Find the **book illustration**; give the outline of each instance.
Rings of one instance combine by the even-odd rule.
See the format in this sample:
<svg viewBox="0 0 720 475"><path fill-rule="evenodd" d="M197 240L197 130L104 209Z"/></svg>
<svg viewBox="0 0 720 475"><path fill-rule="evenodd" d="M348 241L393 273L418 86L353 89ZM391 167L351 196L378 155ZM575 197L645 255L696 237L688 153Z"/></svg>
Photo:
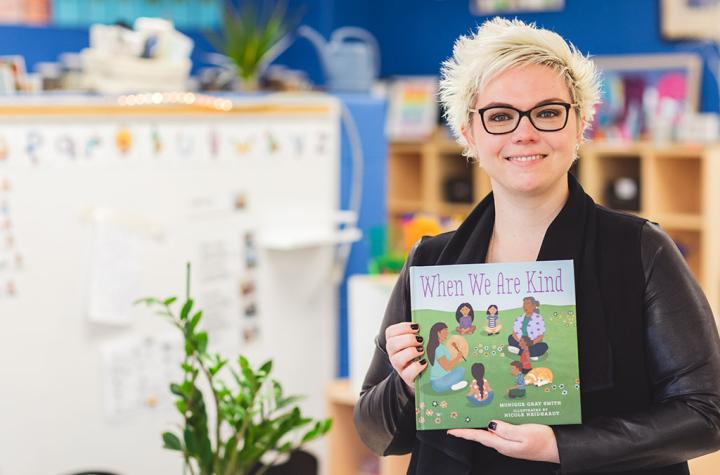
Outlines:
<svg viewBox="0 0 720 475"><path fill-rule="evenodd" d="M516 423L567 424L580 423L580 387L577 353L574 276L572 261L544 261L544 262L411 267L411 298L413 321L420 324L420 334L426 343L427 368L416 380L416 423L418 430L441 429L461 427L486 427L489 420L498 419Z"/></svg>

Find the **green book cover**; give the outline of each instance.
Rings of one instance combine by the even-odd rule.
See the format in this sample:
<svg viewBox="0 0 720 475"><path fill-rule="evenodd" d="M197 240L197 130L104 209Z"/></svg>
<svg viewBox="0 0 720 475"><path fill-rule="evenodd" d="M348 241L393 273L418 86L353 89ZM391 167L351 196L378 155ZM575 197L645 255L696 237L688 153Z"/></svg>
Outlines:
<svg viewBox="0 0 720 475"><path fill-rule="evenodd" d="M575 287L573 260L533 262L410 267L412 320L419 324L428 365L416 381L416 426L418 430L461 428L484 428L493 419L519 424L532 423L555 425L581 423L581 412L576 323Z"/></svg>

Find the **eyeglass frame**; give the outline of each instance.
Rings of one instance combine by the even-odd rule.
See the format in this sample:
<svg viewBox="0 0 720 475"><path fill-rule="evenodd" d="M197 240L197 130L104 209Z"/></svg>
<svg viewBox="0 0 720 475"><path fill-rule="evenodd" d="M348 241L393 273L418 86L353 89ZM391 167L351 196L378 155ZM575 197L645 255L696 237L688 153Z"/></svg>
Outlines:
<svg viewBox="0 0 720 475"><path fill-rule="evenodd" d="M469 111L478 113L480 117L484 130L489 134L494 135L502 135L514 132L518 127L523 117L527 117L532 126L537 130L541 132L556 132L564 129L567 124L569 116L569 110L577 108L580 104L576 103L572 103L553 101L536 105L528 110L522 111L512 106L505 106L497 105L478 109L472 108L468 108ZM530 116L530 112L540 107L547 106L550 105L555 105L564 106L566 113L565 120L563 124L560 128L548 130L544 130L537 127ZM510 130L506 132L490 132L487 127L484 120L484 113L489 110L494 108L503 109L510 109L519 113L519 117L515 126Z"/></svg>

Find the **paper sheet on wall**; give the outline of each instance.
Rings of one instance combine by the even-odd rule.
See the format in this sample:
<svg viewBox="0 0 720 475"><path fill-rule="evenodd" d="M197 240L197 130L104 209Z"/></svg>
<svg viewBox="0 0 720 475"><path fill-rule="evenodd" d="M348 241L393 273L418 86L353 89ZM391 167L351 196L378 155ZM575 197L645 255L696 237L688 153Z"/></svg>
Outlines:
<svg viewBox="0 0 720 475"><path fill-rule="evenodd" d="M94 231L90 271L88 319L93 322L118 325L127 325L131 323L132 307L134 302L140 295L142 236L125 225L115 223L106 217L98 217L94 219Z"/></svg>
<svg viewBox="0 0 720 475"><path fill-rule="evenodd" d="M103 370L103 392L105 413L108 418L115 419L158 407L166 407L171 404L172 398L168 389L170 382L179 382L183 379L180 367L184 354L182 338L176 333L167 333L154 336L135 336L111 341L101 347Z"/></svg>

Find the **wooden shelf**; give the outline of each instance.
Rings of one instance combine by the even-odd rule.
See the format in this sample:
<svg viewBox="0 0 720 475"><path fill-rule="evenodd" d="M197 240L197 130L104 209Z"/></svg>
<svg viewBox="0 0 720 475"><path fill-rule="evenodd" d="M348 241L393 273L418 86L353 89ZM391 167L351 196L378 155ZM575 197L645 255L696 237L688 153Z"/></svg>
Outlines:
<svg viewBox="0 0 720 475"><path fill-rule="evenodd" d="M401 214L416 213L422 210L423 208L422 202L418 200L392 198L388 200L388 210L390 214Z"/></svg>
<svg viewBox="0 0 720 475"><path fill-rule="evenodd" d="M658 223L666 230L692 231L701 232L704 228L704 220L702 215L698 214L668 213L657 213L653 214L647 213L646 216L649 219Z"/></svg>
<svg viewBox="0 0 720 475"><path fill-rule="evenodd" d="M329 469L327 473L334 475L357 475L362 473L361 467L378 462L380 475L406 475L410 455L400 456L378 457L371 453L360 439L355 429L353 419L353 408L359 396L351 389L351 382L347 379L332 381L326 390L329 415L333 418L333 426L328 434L329 456Z"/></svg>

